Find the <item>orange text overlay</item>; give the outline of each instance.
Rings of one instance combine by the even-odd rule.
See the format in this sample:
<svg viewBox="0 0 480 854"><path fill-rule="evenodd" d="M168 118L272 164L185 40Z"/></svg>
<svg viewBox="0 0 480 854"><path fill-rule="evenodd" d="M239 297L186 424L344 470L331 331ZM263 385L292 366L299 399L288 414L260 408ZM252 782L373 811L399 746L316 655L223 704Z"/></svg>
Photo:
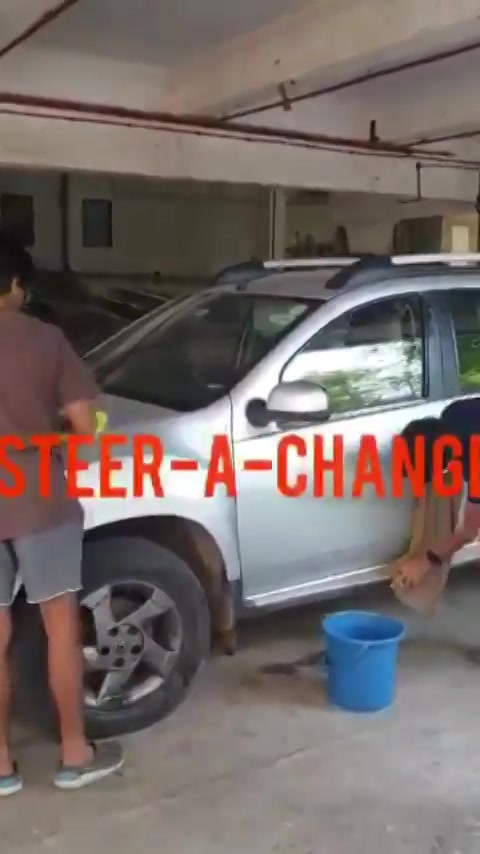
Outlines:
<svg viewBox="0 0 480 854"><path fill-rule="evenodd" d="M330 436L326 444L321 434L308 439L296 434L288 434L278 440L274 459L248 459L235 466L235 454L227 435L218 435L213 438L205 472L204 497L212 497L220 492L232 497L237 493L239 472L272 472L277 492L286 497L299 497L307 493L314 497L361 498L363 494L375 494L380 498L401 498L406 495L423 496L426 488L425 471L430 467L433 492L441 496L448 497L462 493L465 479L469 481L469 495L480 498L480 436L472 436L469 442L468 463L463 460L463 444L454 436L443 436L427 446L424 437L417 437L411 448L401 436L394 437L390 448L388 472L374 435L363 435L355 452L345 447L342 435ZM52 451L57 447L64 447L67 494L73 498L103 497L108 498L142 497L148 480L148 490L158 497L166 496L162 478L166 470L179 473L205 470L205 466L192 459L174 459L164 453L163 444L157 436L147 435L126 436L115 434L104 434L99 437L42 435L29 437L28 447L38 449L40 496L48 498L51 492L51 467ZM26 482L19 452L27 450L25 443L18 437L0 436L0 496L17 497L25 491ZM96 488L78 485L78 475L90 467L81 457L82 449L94 445L98 446L99 476ZM113 484L114 475L124 471L126 447L131 458L128 476L132 481L122 486ZM445 466L447 456L451 461Z"/></svg>

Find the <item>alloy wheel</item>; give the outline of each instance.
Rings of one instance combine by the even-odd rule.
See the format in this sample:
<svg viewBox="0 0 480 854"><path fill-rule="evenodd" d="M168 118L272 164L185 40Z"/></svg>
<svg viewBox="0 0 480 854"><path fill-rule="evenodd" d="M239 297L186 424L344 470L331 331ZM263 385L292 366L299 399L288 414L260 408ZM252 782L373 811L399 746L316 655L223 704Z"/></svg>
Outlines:
<svg viewBox="0 0 480 854"><path fill-rule="evenodd" d="M108 584L85 596L81 602L83 621L83 652L85 668L85 705L96 710L110 710L134 704L159 688L168 678L177 663L182 641L182 621L173 600L159 588L151 584L132 580L125 582Z"/></svg>

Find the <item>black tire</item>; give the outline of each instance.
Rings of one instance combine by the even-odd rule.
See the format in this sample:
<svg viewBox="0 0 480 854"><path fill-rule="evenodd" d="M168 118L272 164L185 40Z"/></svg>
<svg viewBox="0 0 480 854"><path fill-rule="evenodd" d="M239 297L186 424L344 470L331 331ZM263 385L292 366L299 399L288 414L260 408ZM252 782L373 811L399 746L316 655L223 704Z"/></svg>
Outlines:
<svg viewBox="0 0 480 854"><path fill-rule="evenodd" d="M84 553L83 588L82 595L87 595L107 584L129 580L146 582L159 588L174 602L182 624L182 639L178 657L173 670L163 684L149 695L131 705L103 711L86 707L85 714L88 736L93 739L103 739L135 732L147 728L172 713L183 700L196 675L209 653L210 645L210 623L208 605L202 587L185 562L168 550L148 540L130 537L120 537L86 543ZM14 658L16 678L16 700L17 714L37 726L52 735L57 733L56 718L47 683L47 654L46 641L38 610L25 606L26 610L17 624L14 641Z"/></svg>

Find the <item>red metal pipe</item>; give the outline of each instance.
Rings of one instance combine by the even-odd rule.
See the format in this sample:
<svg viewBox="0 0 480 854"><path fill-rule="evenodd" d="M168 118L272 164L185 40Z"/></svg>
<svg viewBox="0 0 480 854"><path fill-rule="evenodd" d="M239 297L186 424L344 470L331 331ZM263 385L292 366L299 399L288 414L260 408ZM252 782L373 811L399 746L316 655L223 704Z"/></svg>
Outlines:
<svg viewBox="0 0 480 854"><path fill-rule="evenodd" d="M468 139L480 136L480 127L474 130L464 131L457 132L457 133L434 137L423 138L410 144L415 146L442 143L446 141L456 141Z"/></svg>
<svg viewBox="0 0 480 854"><path fill-rule="evenodd" d="M420 157L422 152L410 145L385 142L373 142L368 140L325 135L320 135L289 130L276 130L270 127L253 126L246 124L226 122L214 118L190 116L178 116L163 112L154 112L124 108L111 105L97 105L89 103L0 92L0 104L31 108L48 109L73 113L85 116L92 115L138 122L152 122L167 123L175 128L189 128L193 130L217 130L269 138L281 138L311 144L322 144L355 149L359 151ZM442 151L434 153L440 157L450 157L452 152Z"/></svg>
<svg viewBox="0 0 480 854"><path fill-rule="evenodd" d="M60 15L76 4L79 0L64 0L41 15L21 33L2 48L0 48L0 60L17 47L24 43L39 31L54 20Z"/></svg>
<svg viewBox="0 0 480 854"><path fill-rule="evenodd" d="M338 83L288 98L288 103L291 105L341 91L352 87L417 68L443 61L480 49L480 41L476 41L469 44L398 64L389 68L370 72L350 78ZM265 105L234 112L221 117L224 122L252 116L273 109L284 107L284 99L278 99Z"/></svg>

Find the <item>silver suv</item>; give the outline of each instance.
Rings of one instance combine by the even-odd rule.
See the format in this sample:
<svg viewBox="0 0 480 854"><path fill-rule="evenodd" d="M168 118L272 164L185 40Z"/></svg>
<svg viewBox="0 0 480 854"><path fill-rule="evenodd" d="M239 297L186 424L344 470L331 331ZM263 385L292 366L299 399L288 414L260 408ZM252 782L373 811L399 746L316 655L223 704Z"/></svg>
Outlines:
<svg viewBox="0 0 480 854"><path fill-rule="evenodd" d="M128 497L85 499L86 535L83 597L86 713L91 736L102 737L137 730L158 721L178 705L208 653L213 637L230 653L234 651L236 618L270 608L294 605L380 580L386 563L401 553L409 538L413 497L378 499L373 489L358 500L350 495L361 434L375 435L388 481L392 437L416 419L438 415L455 398L480 392L480 256L448 255L282 262L260 265L248 275L220 277L213 287L142 318L94 351L89 357L103 388L110 432L129 435L146 434L160 438L165 452L160 473L165 496L157 496L147 478L142 498L133 496L133 457L130 442L121 451L123 468L116 481L127 488ZM321 432L326 456L333 455L333 436L344 436L344 498L336 499L327 475L324 497L315 499L310 476L305 493L295 499L283 496L277 488L277 450L281 438L290 432L304 438L310 449L315 435ZM45 651L39 623L29 618L19 636L24 686L36 690L36 714L45 706L43 677ZM228 436L236 473L237 495L232 497L219 485L211 498L204 494L214 435ZM312 459L290 454L289 478L312 471ZM83 482L98 489L100 464L93 455ZM247 460L272 460L271 470L248 470ZM172 460L196 461L197 469L172 471ZM460 562L478 556L475 544L460 554Z"/></svg>

